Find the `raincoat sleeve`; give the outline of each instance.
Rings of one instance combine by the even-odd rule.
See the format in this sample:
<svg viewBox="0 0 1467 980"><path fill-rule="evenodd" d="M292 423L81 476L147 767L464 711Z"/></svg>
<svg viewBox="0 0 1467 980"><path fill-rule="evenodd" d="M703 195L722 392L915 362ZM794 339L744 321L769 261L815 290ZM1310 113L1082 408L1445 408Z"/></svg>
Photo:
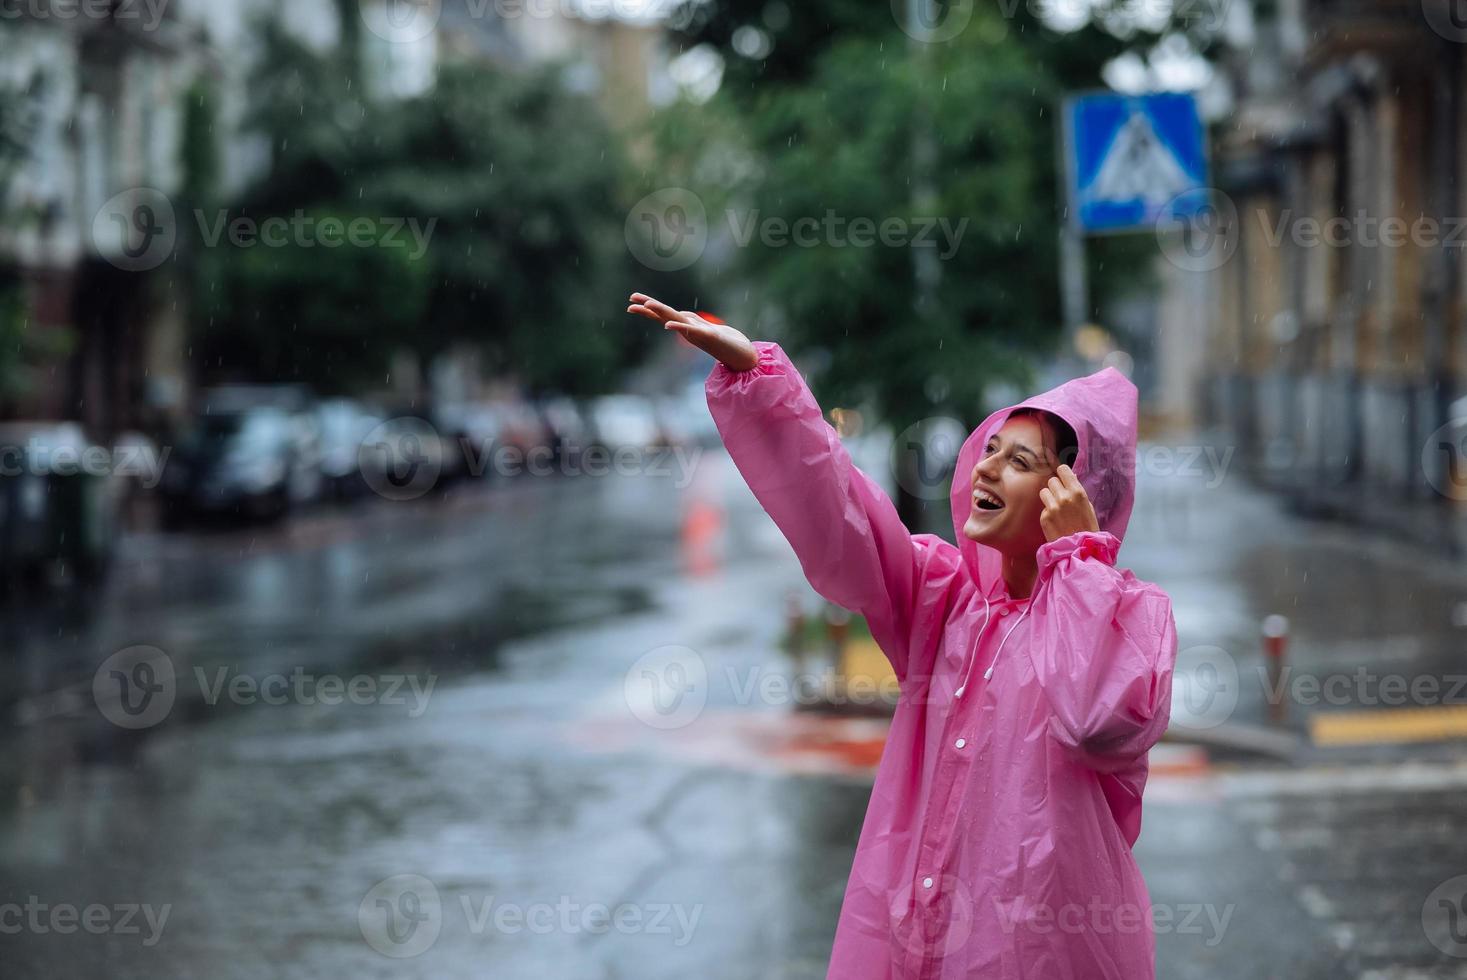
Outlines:
<svg viewBox="0 0 1467 980"><path fill-rule="evenodd" d="M1083 531L1060 537L1037 549L1040 584L1034 600L1035 634L1029 650L1036 673L1050 706L1050 734L1085 766L1110 773L1133 764L1159 740L1169 721L1172 679L1177 643L1170 599L1160 588L1114 566L1120 543L1111 533Z"/></svg>
<svg viewBox="0 0 1467 980"><path fill-rule="evenodd" d="M962 560L956 549L935 535L910 535L887 494L853 463L837 432L828 424L807 385L781 348L773 342L756 341L757 365L746 371L735 371L718 362L706 380L705 389L710 411L730 456L751 490L791 545L811 586L825 599L863 615L901 683L912 670L930 670L926 653L915 655L911 635L923 577L954 572Z"/></svg>

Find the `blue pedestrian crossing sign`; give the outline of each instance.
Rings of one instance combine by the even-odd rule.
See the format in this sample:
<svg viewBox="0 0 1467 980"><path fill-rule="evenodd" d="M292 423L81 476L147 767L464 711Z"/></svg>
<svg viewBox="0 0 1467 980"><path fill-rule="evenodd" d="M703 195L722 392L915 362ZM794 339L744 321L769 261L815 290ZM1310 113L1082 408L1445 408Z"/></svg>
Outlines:
<svg viewBox="0 0 1467 980"><path fill-rule="evenodd" d="M1064 129L1070 219L1083 232L1153 230L1162 219L1189 221L1208 205L1206 144L1194 97L1185 93L1134 95L1106 92L1073 96L1064 103Z"/></svg>

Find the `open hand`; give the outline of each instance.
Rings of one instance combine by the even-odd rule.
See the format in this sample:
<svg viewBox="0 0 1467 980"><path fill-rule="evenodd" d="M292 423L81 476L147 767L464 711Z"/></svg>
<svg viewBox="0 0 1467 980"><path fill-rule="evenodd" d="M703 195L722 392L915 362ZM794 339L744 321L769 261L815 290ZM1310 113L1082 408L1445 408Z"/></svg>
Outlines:
<svg viewBox="0 0 1467 980"><path fill-rule="evenodd" d="M1050 478L1046 487L1039 491L1044 508L1040 516L1040 524L1048 542L1070 534L1082 531L1099 531L1098 519L1086 492L1071 467L1061 463L1056 470L1056 475Z"/></svg>
<svg viewBox="0 0 1467 980"><path fill-rule="evenodd" d="M709 354L734 371L750 370L758 364L757 353L752 343L743 333L728 325L711 323L691 311L679 311L643 293L633 292L626 312L638 314L663 324L665 329L676 331L695 346Z"/></svg>

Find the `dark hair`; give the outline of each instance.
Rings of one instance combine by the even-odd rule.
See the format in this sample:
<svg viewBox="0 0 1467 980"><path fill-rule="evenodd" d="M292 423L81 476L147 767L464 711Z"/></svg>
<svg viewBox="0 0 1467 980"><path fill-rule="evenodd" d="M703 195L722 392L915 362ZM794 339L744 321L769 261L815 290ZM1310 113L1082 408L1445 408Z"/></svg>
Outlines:
<svg viewBox="0 0 1467 980"><path fill-rule="evenodd" d="M1072 427L1063 419L1054 413L1036 408L1020 408L1012 412L1008 418L1027 416L1035 417L1048 424L1055 436L1055 450L1058 464L1066 464L1073 467L1078 455L1078 440Z"/></svg>

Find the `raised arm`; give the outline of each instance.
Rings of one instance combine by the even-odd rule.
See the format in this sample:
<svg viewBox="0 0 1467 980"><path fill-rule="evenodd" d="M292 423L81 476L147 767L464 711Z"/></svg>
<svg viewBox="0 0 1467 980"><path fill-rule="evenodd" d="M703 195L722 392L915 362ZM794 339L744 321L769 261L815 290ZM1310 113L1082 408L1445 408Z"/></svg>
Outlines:
<svg viewBox="0 0 1467 980"><path fill-rule="evenodd" d="M776 343L749 342L754 362L744 369L734 368L721 357L705 383L708 405L728 452L751 490L790 543L811 586L825 598L863 615L901 682L914 670L930 671L935 639L914 650L912 622L919 615L941 616L942 609L926 610L923 598L939 602L943 589L923 590L921 585L937 577L952 581L962 564L957 550L934 535L910 535L885 492L854 465L837 432L827 422L803 378ZM742 350L735 338L725 338L728 352Z"/></svg>

